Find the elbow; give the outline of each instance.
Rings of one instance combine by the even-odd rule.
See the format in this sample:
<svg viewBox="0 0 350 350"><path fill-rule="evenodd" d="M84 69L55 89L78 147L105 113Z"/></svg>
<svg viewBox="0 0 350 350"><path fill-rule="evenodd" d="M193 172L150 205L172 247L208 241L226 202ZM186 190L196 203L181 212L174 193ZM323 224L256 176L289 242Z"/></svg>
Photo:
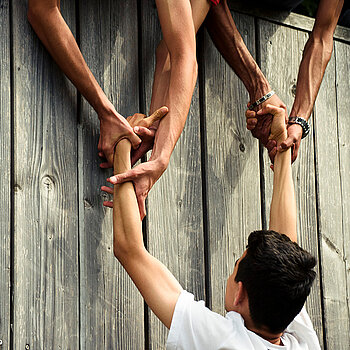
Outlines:
<svg viewBox="0 0 350 350"><path fill-rule="evenodd" d="M143 245L139 245L132 242L129 242L125 240L119 239L120 240L115 240L113 243L113 252L116 259L123 265L127 262L132 260L140 256L145 249Z"/></svg>
<svg viewBox="0 0 350 350"><path fill-rule="evenodd" d="M315 50L319 52L321 51L322 52L322 56L325 61L326 65L327 64L331 58L333 50L333 33L329 32L330 31L326 31L324 32L315 32L311 33L309 40L310 44L313 48L313 50Z"/></svg>

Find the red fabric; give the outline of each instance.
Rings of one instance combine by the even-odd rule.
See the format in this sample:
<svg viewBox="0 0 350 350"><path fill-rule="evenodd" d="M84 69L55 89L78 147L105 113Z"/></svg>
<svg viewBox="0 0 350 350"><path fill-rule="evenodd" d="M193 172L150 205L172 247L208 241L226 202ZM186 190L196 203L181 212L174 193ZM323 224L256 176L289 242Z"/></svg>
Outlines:
<svg viewBox="0 0 350 350"><path fill-rule="evenodd" d="M221 0L209 0L211 1L213 5L218 5L220 1Z"/></svg>

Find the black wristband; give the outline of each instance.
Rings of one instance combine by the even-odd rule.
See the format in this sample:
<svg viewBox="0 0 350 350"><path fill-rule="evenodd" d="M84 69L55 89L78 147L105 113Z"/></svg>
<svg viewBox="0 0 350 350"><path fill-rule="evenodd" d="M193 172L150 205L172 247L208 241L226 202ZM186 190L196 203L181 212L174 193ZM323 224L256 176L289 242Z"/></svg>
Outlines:
<svg viewBox="0 0 350 350"><path fill-rule="evenodd" d="M296 116L291 116L290 118L289 116L288 124L297 124L301 126L302 128L302 139L306 137L309 134L310 130L310 126L309 124L304 118Z"/></svg>

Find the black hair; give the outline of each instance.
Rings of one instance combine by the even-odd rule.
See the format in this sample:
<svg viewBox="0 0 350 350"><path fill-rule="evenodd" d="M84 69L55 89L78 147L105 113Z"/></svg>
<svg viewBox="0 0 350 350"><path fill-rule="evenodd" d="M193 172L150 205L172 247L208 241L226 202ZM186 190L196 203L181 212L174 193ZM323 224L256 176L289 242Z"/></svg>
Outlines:
<svg viewBox="0 0 350 350"><path fill-rule="evenodd" d="M246 255L239 263L235 280L237 282L241 281L247 292L248 296L250 314L256 328L261 329L265 328L273 334L277 334L283 332L301 310L310 292L311 287L317 273L313 269L316 264L316 259L309 253L303 249L296 243L291 241L286 235L270 230L253 231L249 236Z"/></svg>

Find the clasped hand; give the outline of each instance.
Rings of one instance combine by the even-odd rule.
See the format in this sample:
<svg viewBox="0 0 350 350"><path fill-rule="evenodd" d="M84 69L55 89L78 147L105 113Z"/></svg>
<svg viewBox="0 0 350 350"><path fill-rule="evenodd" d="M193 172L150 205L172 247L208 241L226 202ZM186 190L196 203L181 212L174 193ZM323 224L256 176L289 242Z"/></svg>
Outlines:
<svg viewBox="0 0 350 350"><path fill-rule="evenodd" d="M129 171L110 177L107 181L114 185L129 181L133 182L140 212L141 220L145 217L146 213L145 205L145 201L149 191L165 170L167 165L162 163L159 159L152 159L152 155L149 161L138 165ZM142 133L144 142L146 140L145 144L140 146L140 150L136 150L132 156L132 163L137 159L138 155L150 149L153 143L154 133L155 131L150 128L158 123L160 119L166 115L168 111L168 107L162 107L156 111L149 117L143 114L137 113L127 118L127 120L131 127L138 133ZM101 190L109 194L113 194L113 189L102 185ZM104 201L104 205L107 207L113 207L113 201Z"/></svg>

